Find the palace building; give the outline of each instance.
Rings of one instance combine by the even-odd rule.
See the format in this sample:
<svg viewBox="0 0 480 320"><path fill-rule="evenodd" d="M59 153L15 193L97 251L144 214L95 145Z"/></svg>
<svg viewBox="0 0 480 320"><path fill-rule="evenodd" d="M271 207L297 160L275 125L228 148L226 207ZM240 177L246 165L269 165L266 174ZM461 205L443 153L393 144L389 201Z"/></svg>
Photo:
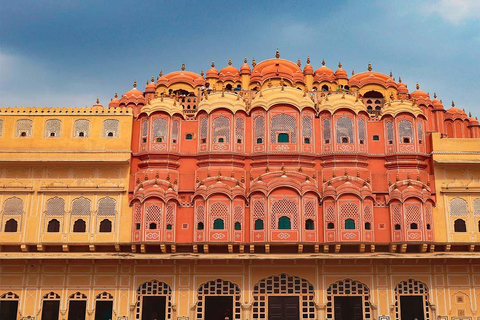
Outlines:
<svg viewBox="0 0 480 320"><path fill-rule="evenodd" d="M282 59L277 51L275 58L234 67L231 61L218 71L213 63L205 74L187 71L185 65L178 71L152 78L142 92L135 83L131 90L111 100L108 106L97 104L84 108L1 107L0 117L0 319L77 320L225 320L295 320L299 319L336 320L385 319L397 320L480 319L480 122L452 104L447 110L440 99L419 89L410 91L401 80L371 70L348 75L340 63L335 71L323 64L318 68Z"/></svg>

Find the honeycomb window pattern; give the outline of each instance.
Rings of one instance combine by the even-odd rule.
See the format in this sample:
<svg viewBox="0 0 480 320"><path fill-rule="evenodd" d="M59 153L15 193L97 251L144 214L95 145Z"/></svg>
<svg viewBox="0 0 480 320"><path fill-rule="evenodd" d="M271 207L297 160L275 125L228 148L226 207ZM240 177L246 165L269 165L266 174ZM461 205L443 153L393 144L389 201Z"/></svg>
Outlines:
<svg viewBox="0 0 480 320"><path fill-rule="evenodd" d="M221 279L217 279L208 282L201 285L197 291L197 297L196 320L200 320L204 319L205 307L205 296L232 296L234 304L233 315L233 319L241 319L241 292L237 284L226 280Z"/></svg>
<svg viewBox="0 0 480 320"><path fill-rule="evenodd" d="M423 301L424 309L425 320L431 320L430 309L430 305L428 299L428 288L423 282L412 279L408 279L397 284L395 288L395 311L396 319L401 319L401 313L400 296L422 296Z"/></svg>
<svg viewBox="0 0 480 320"><path fill-rule="evenodd" d="M346 279L334 283L329 286L327 290L327 300L326 309L327 319L334 319L334 310L335 312L334 300L335 296L362 296L363 319L372 319L371 307L370 300L370 291L368 287L364 284L358 281L350 279Z"/></svg>
<svg viewBox="0 0 480 320"><path fill-rule="evenodd" d="M139 286L137 290L137 296L135 308L135 319L141 319L142 313L142 304L144 296L162 296L166 297L166 319L172 319L172 308L171 295L172 291L170 286L163 282L156 280L151 280L153 281L146 282Z"/></svg>

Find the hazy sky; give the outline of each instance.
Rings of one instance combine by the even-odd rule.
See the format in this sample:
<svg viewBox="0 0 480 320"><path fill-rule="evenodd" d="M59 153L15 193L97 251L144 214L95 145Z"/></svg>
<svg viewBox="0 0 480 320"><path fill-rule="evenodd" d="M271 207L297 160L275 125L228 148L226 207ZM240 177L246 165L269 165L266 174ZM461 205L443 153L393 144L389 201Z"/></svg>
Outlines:
<svg viewBox="0 0 480 320"><path fill-rule="evenodd" d="M334 71L340 60L349 74L353 68L357 73L365 71L370 61L374 70L388 74L391 70L396 80L400 76L412 92L418 80L423 91L437 94L447 108L454 99L457 106L480 116L480 0L366 1L179 1L165 1L31 0L1 0L0 8L0 106L78 106L93 105L97 96L105 106L116 91L121 94L130 89L135 78L143 91L146 80L157 75L161 69L166 73L180 69L184 61L188 70L196 72L206 71L214 59L218 69L226 65L230 57L236 67L240 67L245 56L258 61L274 57L276 48L280 50L281 57L295 61L300 58L304 64L308 55L314 68L320 67L323 58Z"/></svg>

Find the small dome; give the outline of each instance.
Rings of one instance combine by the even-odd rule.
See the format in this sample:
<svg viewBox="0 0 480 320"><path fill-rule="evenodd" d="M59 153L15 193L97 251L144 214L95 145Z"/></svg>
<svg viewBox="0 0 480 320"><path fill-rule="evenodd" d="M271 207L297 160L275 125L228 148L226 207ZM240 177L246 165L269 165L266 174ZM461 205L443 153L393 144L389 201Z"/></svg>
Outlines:
<svg viewBox="0 0 480 320"><path fill-rule="evenodd" d="M335 80L335 75L333 70L325 66L325 62L323 59L322 63L322 67L318 68L315 72L314 75L315 76L314 81L320 82L325 81L334 82Z"/></svg>
<svg viewBox="0 0 480 320"><path fill-rule="evenodd" d="M283 59L276 57L276 58L263 61L255 65L252 71L251 82L258 82L262 83L270 78L283 78L288 80L293 81L294 74L298 71L302 72L301 68L294 62Z"/></svg>
<svg viewBox="0 0 480 320"><path fill-rule="evenodd" d="M472 117L469 117L468 120L470 123L470 125L478 125L480 124L478 120Z"/></svg>
<svg viewBox="0 0 480 320"><path fill-rule="evenodd" d="M397 87L398 93L403 94L408 94L408 90L407 86L403 83L402 82L401 78L399 76L399 84L398 82Z"/></svg>
<svg viewBox="0 0 480 320"><path fill-rule="evenodd" d="M441 101L439 100L437 100L437 96L435 92L434 95L434 100L432 101L432 105L433 105L435 109L444 109L444 107Z"/></svg>
<svg viewBox="0 0 480 320"><path fill-rule="evenodd" d="M99 99L97 96L96 102L97 103L93 105L93 108L98 107L104 107L100 104Z"/></svg>
<svg viewBox="0 0 480 320"><path fill-rule="evenodd" d="M220 70L219 75L220 80L224 81L228 80L237 81L239 80L239 70L236 68L232 66L232 63L230 59L228 65L228 66Z"/></svg>
<svg viewBox="0 0 480 320"><path fill-rule="evenodd" d="M415 91L411 93L411 97L418 99L419 98L429 99L429 94L423 91L419 90L419 84L417 83Z"/></svg>
<svg viewBox="0 0 480 320"><path fill-rule="evenodd" d="M185 83L189 84L193 87L205 85L205 79L199 74L185 70L185 64L182 64L182 68L181 71L175 71L160 77L157 83L159 85L170 86L176 83Z"/></svg>
<svg viewBox="0 0 480 320"><path fill-rule="evenodd" d="M310 63L310 59L311 58L307 57L307 63L304 68L303 73L306 75L313 75L314 73L313 67L312 67Z"/></svg>
<svg viewBox="0 0 480 320"><path fill-rule="evenodd" d="M144 103L145 101L144 97L142 92L136 88L137 86L137 82L135 81L132 89L123 94L120 100L121 105L122 104L127 104L131 102L136 104L139 103Z"/></svg>
<svg viewBox="0 0 480 320"><path fill-rule="evenodd" d="M206 73L206 78L218 78L218 71L215 67L215 64L213 60L211 66L211 67Z"/></svg>
<svg viewBox="0 0 480 320"><path fill-rule="evenodd" d="M342 68L342 65L339 61L338 69L335 71L335 75L336 79L347 79L348 81L348 76L346 71Z"/></svg>
<svg viewBox="0 0 480 320"><path fill-rule="evenodd" d="M250 74L251 72L250 66L247 63L247 59L245 56L244 63L241 67L240 70L240 74Z"/></svg>
<svg viewBox="0 0 480 320"><path fill-rule="evenodd" d="M370 62L368 66L368 71L356 74L351 77L348 84L352 87L356 87L360 88L366 85L373 84L377 84L382 86L386 88L392 87L397 88L397 84L391 80L390 81L391 77L381 73L372 71L372 66Z"/></svg>
<svg viewBox="0 0 480 320"><path fill-rule="evenodd" d="M154 77L152 77L151 82L147 82L147 84L145 89L145 93L150 93L155 92L156 86Z"/></svg>
<svg viewBox="0 0 480 320"><path fill-rule="evenodd" d="M109 104L109 107L118 107L120 102L120 99L118 99L118 95L116 92L115 95L114 99L111 100Z"/></svg>

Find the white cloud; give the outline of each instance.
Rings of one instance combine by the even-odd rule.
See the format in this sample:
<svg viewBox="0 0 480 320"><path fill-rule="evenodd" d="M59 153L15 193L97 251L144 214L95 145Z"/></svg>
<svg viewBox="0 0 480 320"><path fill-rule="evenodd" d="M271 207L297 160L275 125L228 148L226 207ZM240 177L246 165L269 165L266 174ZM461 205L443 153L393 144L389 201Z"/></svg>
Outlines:
<svg viewBox="0 0 480 320"><path fill-rule="evenodd" d="M471 20L480 20L480 0L435 0L429 2L422 5L422 9L426 12L432 14L440 16L444 20L455 25L458 25L467 22Z"/></svg>

